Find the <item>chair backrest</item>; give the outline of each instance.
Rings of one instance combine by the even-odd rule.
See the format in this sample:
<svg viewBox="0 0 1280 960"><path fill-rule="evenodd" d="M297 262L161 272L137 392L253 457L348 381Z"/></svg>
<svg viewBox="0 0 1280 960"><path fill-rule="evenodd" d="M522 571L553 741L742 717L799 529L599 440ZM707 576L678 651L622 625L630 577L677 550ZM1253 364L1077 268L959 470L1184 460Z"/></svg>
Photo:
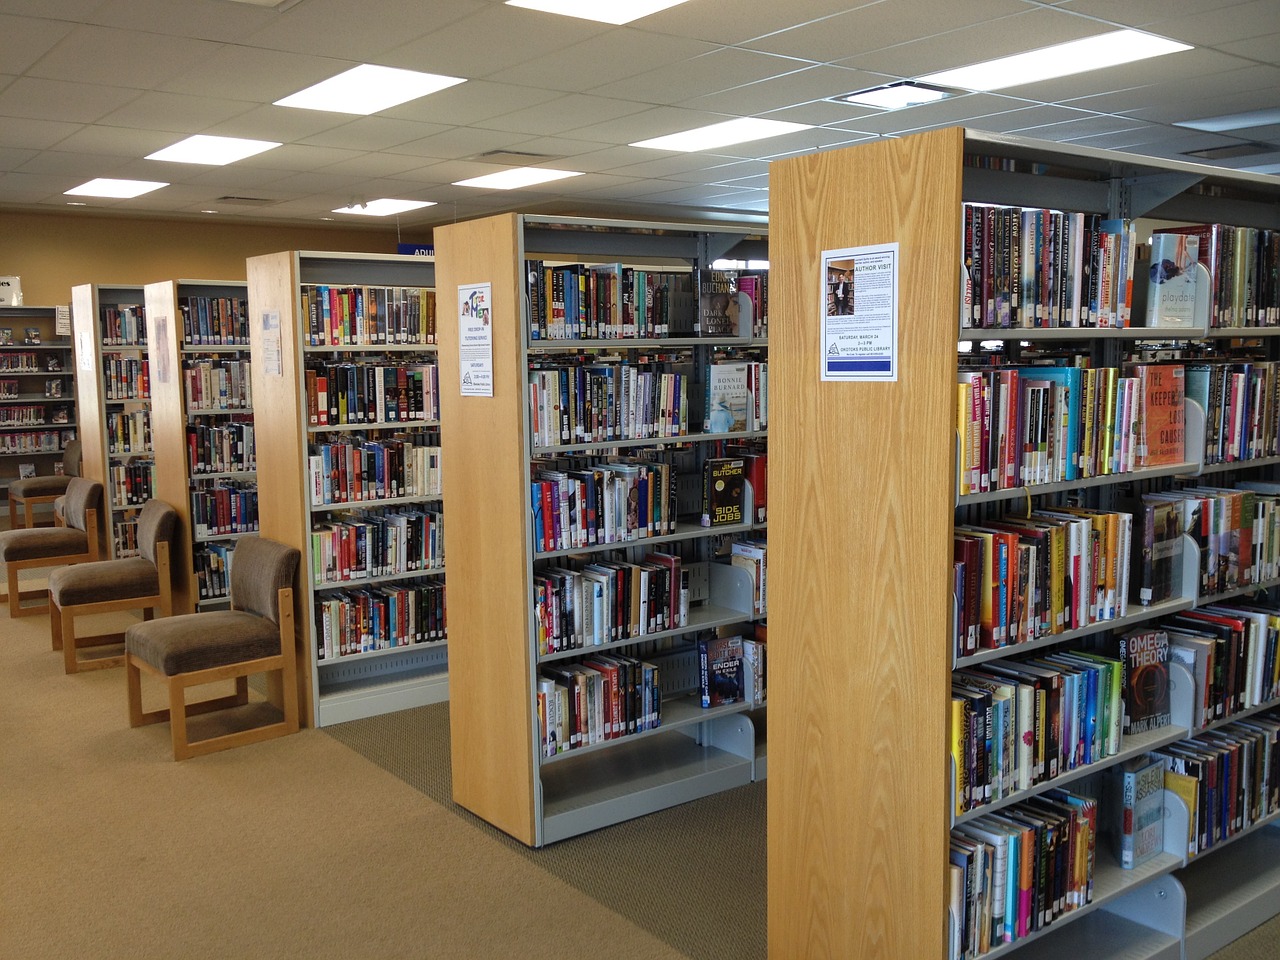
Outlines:
<svg viewBox="0 0 1280 960"><path fill-rule="evenodd" d="M64 448L62 462L64 475L70 477L80 477L82 466L82 446L79 438L67 442Z"/></svg>
<svg viewBox="0 0 1280 960"><path fill-rule="evenodd" d="M161 541L171 543L176 529L177 515L173 507L161 500L151 499L144 504L137 521L137 538L140 555L151 563L156 563L157 545Z"/></svg>
<svg viewBox="0 0 1280 960"><path fill-rule="evenodd" d="M83 531L87 531L86 520L89 509L101 510L103 488L100 483L79 477L73 477L69 483L66 495L65 518L67 526Z"/></svg>
<svg viewBox="0 0 1280 960"><path fill-rule="evenodd" d="M279 589L292 586L300 557L298 549L255 535L239 538L232 555L230 593L232 609L247 611L279 623L277 598Z"/></svg>

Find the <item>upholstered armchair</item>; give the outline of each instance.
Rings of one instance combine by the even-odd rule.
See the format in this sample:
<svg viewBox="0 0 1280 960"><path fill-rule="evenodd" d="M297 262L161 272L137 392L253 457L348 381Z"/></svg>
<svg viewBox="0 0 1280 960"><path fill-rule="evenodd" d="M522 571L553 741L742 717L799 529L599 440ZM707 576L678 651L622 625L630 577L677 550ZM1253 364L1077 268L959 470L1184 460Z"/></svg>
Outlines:
<svg viewBox="0 0 1280 960"><path fill-rule="evenodd" d="M60 525L50 528L21 528L0 532L0 559L6 567L8 608L11 618L42 613L48 609L47 603L23 606L21 600L47 596L47 589L20 592L18 578L21 570L97 561L100 557L98 513L101 507L103 495L102 484L83 478L71 478L65 497L64 517Z"/></svg>
<svg viewBox="0 0 1280 960"><path fill-rule="evenodd" d="M52 503L65 494L72 478L81 476L81 442L77 439L68 442L64 448L62 461L63 475L29 477L11 482L8 488L9 522L10 529L20 528L18 506L22 506L23 527L30 528L35 525L33 509L36 504Z"/></svg>

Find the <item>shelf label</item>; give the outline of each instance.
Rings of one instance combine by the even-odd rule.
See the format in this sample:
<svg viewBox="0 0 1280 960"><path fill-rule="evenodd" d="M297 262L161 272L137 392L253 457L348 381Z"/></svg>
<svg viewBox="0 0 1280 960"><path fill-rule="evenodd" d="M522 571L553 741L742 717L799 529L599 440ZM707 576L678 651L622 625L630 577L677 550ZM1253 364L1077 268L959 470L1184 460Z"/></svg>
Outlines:
<svg viewBox="0 0 1280 960"><path fill-rule="evenodd" d="M263 329L262 350L262 358L267 375L276 376L283 376L282 350L282 339L280 315L279 310L263 311L262 317Z"/></svg>
<svg viewBox="0 0 1280 960"><path fill-rule="evenodd" d="M493 352L491 283L458 285L458 304L460 329L459 346L460 394L464 396L493 397Z"/></svg>
<svg viewBox="0 0 1280 960"><path fill-rule="evenodd" d="M898 300L899 244L894 243L824 251L822 256L821 297L821 380L852 382L896 382L898 378Z"/></svg>

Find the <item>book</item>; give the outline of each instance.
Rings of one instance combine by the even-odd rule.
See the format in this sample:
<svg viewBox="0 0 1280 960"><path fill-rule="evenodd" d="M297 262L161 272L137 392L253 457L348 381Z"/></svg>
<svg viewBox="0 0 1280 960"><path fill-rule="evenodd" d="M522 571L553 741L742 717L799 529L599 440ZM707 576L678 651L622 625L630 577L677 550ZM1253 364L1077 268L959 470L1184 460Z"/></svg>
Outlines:
<svg viewBox="0 0 1280 960"><path fill-rule="evenodd" d="M1144 364L1134 368L1138 378L1140 395L1139 399L1136 462L1138 468L1147 468L1180 463L1186 461L1185 440L1185 372L1182 364Z"/></svg>
<svg viewBox="0 0 1280 960"><path fill-rule="evenodd" d="M1127 736L1154 731L1171 723L1169 677L1170 643L1165 630L1149 629L1137 629L1116 637L1117 657L1123 664L1122 686L1124 707L1123 734Z"/></svg>
<svg viewBox="0 0 1280 960"><path fill-rule="evenodd" d="M704 337L730 337L738 335L738 303L734 278L728 271L698 270L698 297L697 334Z"/></svg>
<svg viewBox="0 0 1280 960"><path fill-rule="evenodd" d="M704 467L702 526L711 527L741 524L745 522L744 507L744 494L745 461L739 457L727 458L707 458Z"/></svg>
<svg viewBox="0 0 1280 960"><path fill-rule="evenodd" d="M711 363L707 369L707 401L704 431L710 433L725 433L749 430L748 412L751 396L748 384L748 361Z"/></svg>
<svg viewBox="0 0 1280 960"><path fill-rule="evenodd" d="M1164 813L1163 806L1164 764L1159 757L1144 755L1126 761L1110 771L1111 778L1114 851L1121 868L1131 869L1144 863L1162 851L1164 843Z"/></svg>
<svg viewBox="0 0 1280 960"><path fill-rule="evenodd" d="M1197 235L1172 233L1155 233L1151 239L1151 253L1148 274L1149 281L1145 325L1149 327L1191 327L1196 325L1197 284L1201 271L1198 261L1200 239ZM1204 275L1207 284L1208 276L1205 270Z"/></svg>
<svg viewBox="0 0 1280 960"><path fill-rule="evenodd" d="M13 329L10 327L0 327L0 345L9 345L13 344Z"/></svg>
<svg viewBox="0 0 1280 960"><path fill-rule="evenodd" d="M36 476L36 467L34 463L22 463L18 465L18 474L19 478L24 479L32 478Z"/></svg>
<svg viewBox="0 0 1280 960"><path fill-rule="evenodd" d="M743 698L743 644L741 636L702 638L697 643L698 648L701 706L708 708L736 703Z"/></svg>
<svg viewBox="0 0 1280 960"><path fill-rule="evenodd" d="M46 398L60 398L63 394L63 382L59 379L51 379L45 381L45 389L44 394Z"/></svg>

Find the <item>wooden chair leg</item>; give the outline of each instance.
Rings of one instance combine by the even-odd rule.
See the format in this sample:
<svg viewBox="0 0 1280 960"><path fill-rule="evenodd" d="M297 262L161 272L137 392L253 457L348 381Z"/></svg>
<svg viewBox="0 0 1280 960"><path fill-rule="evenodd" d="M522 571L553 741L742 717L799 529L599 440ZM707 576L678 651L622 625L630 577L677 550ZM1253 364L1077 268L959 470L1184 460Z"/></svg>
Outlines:
<svg viewBox="0 0 1280 960"><path fill-rule="evenodd" d="M52 650L57 651L62 650L63 646L63 626L60 614L62 609L50 598L50 618L51 644Z"/></svg>
<svg viewBox="0 0 1280 960"><path fill-rule="evenodd" d="M125 666L130 727L135 728L143 725L147 722L142 709L141 686L141 678L139 668L132 658L126 652Z"/></svg>
<svg viewBox="0 0 1280 960"><path fill-rule="evenodd" d="M73 674L79 672L79 667L74 620L74 609L58 609L50 600L50 616L51 622L56 620L61 623L60 636L64 659L65 674Z"/></svg>
<svg viewBox="0 0 1280 960"><path fill-rule="evenodd" d="M18 583L18 572L13 564L6 564L9 613L11 618L16 618L22 615L20 610L21 600Z"/></svg>
<svg viewBox="0 0 1280 960"><path fill-rule="evenodd" d="M24 500L23 503L25 519L25 524L26 528L31 529L35 527L34 503L29 500Z"/></svg>
<svg viewBox="0 0 1280 960"><path fill-rule="evenodd" d="M185 688L182 676L168 677L169 707L169 716L172 743L175 761L186 759L191 756L187 730L187 713L185 699Z"/></svg>

